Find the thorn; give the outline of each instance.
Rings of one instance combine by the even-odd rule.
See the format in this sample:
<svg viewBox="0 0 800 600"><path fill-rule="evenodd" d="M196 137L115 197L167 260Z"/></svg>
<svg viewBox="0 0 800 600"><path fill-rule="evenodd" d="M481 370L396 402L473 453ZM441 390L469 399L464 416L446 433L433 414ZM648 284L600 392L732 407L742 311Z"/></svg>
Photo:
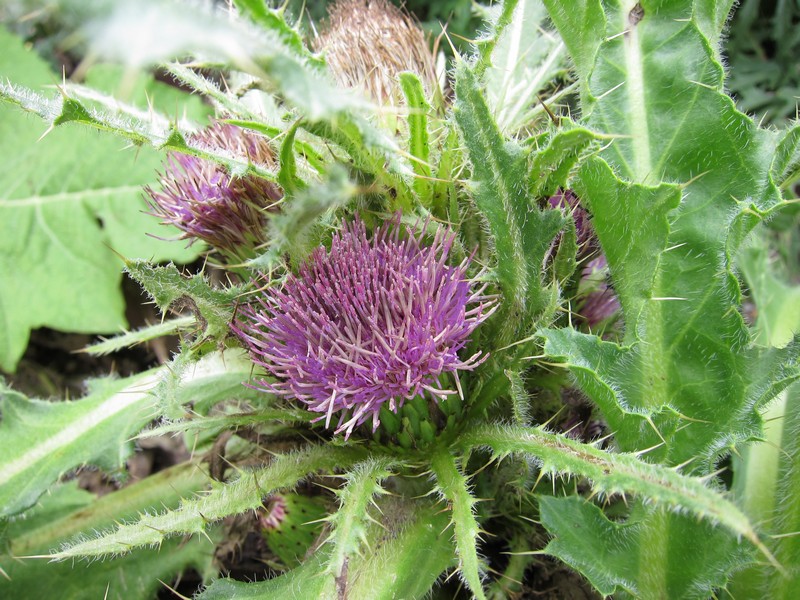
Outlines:
<svg viewBox="0 0 800 600"><path fill-rule="evenodd" d="M162 580L158 579L159 582L165 587L182 600L193 600L181 594L176 590Z"/></svg>
<svg viewBox="0 0 800 600"><path fill-rule="evenodd" d="M51 124L48 128L37 140L37 142L39 142L52 132L55 128L55 126Z"/></svg>
<svg viewBox="0 0 800 600"><path fill-rule="evenodd" d="M662 441L657 444L650 447L632 453L634 456L639 457L644 455L660 447L665 446L665 442L662 437ZM691 458L688 462L695 459Z"/></svg>
<svg viewBox="0 0 800 600"><path fill-rule="evenodd" d="M667 443L665 439L656 426L654 422L650 416L648 414L645 418L645 419L655 432L665 446L667 445Z"/></svg>

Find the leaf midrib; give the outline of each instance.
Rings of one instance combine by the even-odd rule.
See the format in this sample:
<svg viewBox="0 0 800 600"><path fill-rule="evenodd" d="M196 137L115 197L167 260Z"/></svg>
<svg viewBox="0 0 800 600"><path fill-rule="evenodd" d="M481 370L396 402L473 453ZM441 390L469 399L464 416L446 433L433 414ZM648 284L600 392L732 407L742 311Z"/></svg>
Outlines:
<svg viewBox="0 0 800 600"><path fill-rule="evenodd" d="M69 192L63 192L45 195L36 195L18 199L12 199L6 198L0 199L0 209L13 209L28 206L38 206L60 202L73 202L93 199L97 197L103 197L115 194L124 194L142 191L142 185L124 185L126 186L109 187Z"/></svg>

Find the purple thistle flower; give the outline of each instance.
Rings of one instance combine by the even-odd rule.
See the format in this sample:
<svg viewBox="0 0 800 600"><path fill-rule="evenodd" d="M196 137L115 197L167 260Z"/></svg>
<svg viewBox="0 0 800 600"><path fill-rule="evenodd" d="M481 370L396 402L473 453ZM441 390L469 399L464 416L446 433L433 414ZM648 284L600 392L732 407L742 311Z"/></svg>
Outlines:
<svg viewBox="0 0 800 600"><path fill-rule="evenodd" d="M380 425L379 413L384 403L395 413L406 401L427 393L436 400L461 391L456 371L472 369L487 358L479 351L463 361L458 355L475 329L493 312L495 299L483 294L485 286L476 289L466 277L469 257L456 267L445 264L456 234L440 228L429 246L407 228L402 236L399 215L381 227L368 239L364 224L358 219L333 236L330 252L319 246L295 276L290 276L281 289L271 288L253 304L244 307L232 329L248 347L254 361L277 379L274 383L261 379L255 387L304 403L310 411L324 414L318 418L329 428L334 413L338 413L337 433L345 431L348 438L354 428L371 419L373 431ZM443 388L442 373L454 373L457 391Z"/></svg>
<svg viewBox="0 0 800 600"><path fill-rule="evenodd" d="M282 192L275 184L255 176L236 177L231 175L219 164L193 156L179 153L169 153L164 174L160 176L161 191L157 191L145 186L153 216L161 217L163 224L171 224L183 231L181 239L200 239L226 255L244 259L253 257L255 248L265 242L266 211L282 197ZM193 137L193 141L211 150L225 152L235 157L268 167L274 164L275 158L266 138L232 125L215 122L212 126Z"/></svg>

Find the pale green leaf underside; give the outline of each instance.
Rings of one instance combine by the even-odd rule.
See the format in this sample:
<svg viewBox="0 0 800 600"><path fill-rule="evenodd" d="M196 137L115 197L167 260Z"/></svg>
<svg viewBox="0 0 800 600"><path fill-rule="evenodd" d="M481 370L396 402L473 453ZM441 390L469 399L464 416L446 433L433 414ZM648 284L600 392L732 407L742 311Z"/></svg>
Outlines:
<svg viewBox="0 0 800 600"><path fill-rule="evenodd" d="M133 448L128 440L153 417L154 399L151 393L161 372L155 370L135 377L117 381L103 380L96 382L93 393L84 399L72 402L51 402L29 399L7 388L0 390L2 394L0 432L3 442L0 452L0 515L7 516L19 513L35 503L39 496L64 473L86 463L98 465L109 470L117 469Z"/></svg>

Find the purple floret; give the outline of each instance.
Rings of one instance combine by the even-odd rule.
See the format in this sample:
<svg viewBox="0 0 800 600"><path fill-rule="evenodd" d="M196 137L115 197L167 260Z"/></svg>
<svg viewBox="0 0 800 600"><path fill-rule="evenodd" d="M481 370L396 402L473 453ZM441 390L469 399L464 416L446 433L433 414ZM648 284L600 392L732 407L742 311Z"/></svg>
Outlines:
<svg viewBox="0 0 800 600"><path fill-rule="evenodd" d="M309 411L321 413L328 428L335 412L338 416L337 433L343 430L348 438L353 429L371 420L374 432L380 422L379 413L384 403L395 413L404 402L420 395L438 399L460 392L457 374L454 378L457 390L447 389L443 374L472 369L487 357L479 351L462 360L458 355L475 329L494 311L495 300L465 277L470 258L455 267L446 264L456 233L440 228L429 246L424 244L422 234L414 235L409 228L400 226L399 216L375 231L370 240L360 219L346 225L333 238L330 251L319 246L295 276L290 276L281 289L271 288L243 309L232 329L247 346L254 361L274 377L276 381L258 380L256 387L304 403Z"/></svg>

